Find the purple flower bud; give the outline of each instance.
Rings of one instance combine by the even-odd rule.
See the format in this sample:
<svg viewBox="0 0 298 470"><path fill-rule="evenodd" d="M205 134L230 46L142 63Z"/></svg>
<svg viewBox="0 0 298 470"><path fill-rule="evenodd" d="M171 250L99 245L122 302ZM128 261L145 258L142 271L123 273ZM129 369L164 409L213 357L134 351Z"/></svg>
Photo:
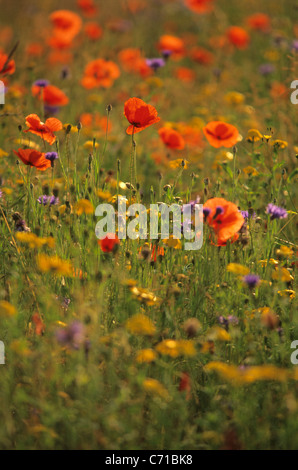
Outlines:
<svg viewBox="0 0 298 470"><path fill-rule="evenodd" d="M243 280L247 285L250 289L252 289L258 285L260 281L260 277L257 275L253 274L249 274L245 276L244 275Z"/></svg>
<svg viewBox="0 0 298 470"><path fill-rule="evenodd" d="M146 64L155 71L161 67L165 66L165 60L162 58L156 58L148 59L147 57L146 62Z"/></svg>
<svg viewBox="0 0 298 470"><path fill-rule="evenodd" d="M40 79L36 80L33 84L33 85L38 87L43 88L48 85L49 85L50 82L48 80L44 79Z"/></svg>

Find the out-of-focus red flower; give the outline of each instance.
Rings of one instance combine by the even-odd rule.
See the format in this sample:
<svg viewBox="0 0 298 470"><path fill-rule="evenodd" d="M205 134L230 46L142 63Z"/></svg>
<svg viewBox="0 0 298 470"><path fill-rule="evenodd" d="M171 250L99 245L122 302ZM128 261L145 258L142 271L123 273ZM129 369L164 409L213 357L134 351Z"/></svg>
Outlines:
<svg viewBox="0 0 298 470"><path fill-rule="evenodd" d="M196 47L192 49L191 54L192 59L197 62L203 65L209 65L213 63L214 61L214 57L212 53L206 49L200 47Z"/></svg>
<svg viewBox="0 0 298 470"><path fill-rule="evenodd" d="M77 4L78 6L82 11L85 16L90 17L95 16L98 12L98 7L95 5L94 0L77 0Z"/></svg>
<svg viewBox="0 0 298 470"><path fill-rule="evenodd" d="M247 18L247 22L250 27L255 30L258 30L263 32L267 32L270 30L271 26L271 21L269 16L263 13L255 13Z"/></svg>
<svg viewBox="0 0 298 470"><path fill-rule="evenodd" d="M44 87L40 87L36 85L33 85L32 90L32 94L39 99L42 99L46 105L53 106L63 106L69 103L69 99L62 90L52 85L47 85Z"/></svg>
<svg viewBox="0 0 298 470"><path fill-rule="evenodd" d="M15 61L11 59L9 60L7 55L0 50L0 75L10 75L14 73L15 71Z"/></svg>
<svg viewBox="0 0 298 470"><path fill-rule="evenodd" d="M234 45L236 48L241 49L246 49L250 41L250 37L246 30L241 27L237 26L233 26L228 29L227 33L227 37L230 43Z"/></svg>
<svg viewBox="0 0 298 470"><path fill-rule="evenodd" d="M153 74L152 70L147 64L145 59L142 55L140 49L134 48L127 48L120 51L118 55L121 65L125 71L130 72L136 73L145 78Z"/></svg>
<svg viewBox="0 0 298 470"><path fill-rule="evenodd" d="M160 117L159 117L156 109L151 105L146 104L144 101L138 98L131 98L125 102L124 109L124 114L131 125L126 130L127 134L137 133L143 130L151 125L156 123L160 121Z"/></svg>
<svg viewBox="0 0 298 470"><path fill-rule="evenodd" d="M213 4L214 0L184 0L185 5L191 10L195 12L196 13L200 14L204 13L209 12L213 9Z"/></svg>
<svg viewBox="0 0 298 470"><path fill-rule="evenodd" d="M185 54L185 47L184 43L182 39L178 37L170 35L162 35L157 45L158 50L162 53L164 51L168 51L172 54L171 57L175 58L173 59L178 59L182 58Z"/></svg>
<svg viewBox="0 0 298 470"><path fill-rule="evenodd" d="M32 316L32 320L35 325L35 333L38 335L42 335L45 331L45 325L42 320L39 314L38 313L34 313Z"/></svg>
<svg viewBox="0 0 298 470"><path fill-rule="evenodd" d="M180 379L179 386L179 388L178 388L180 392L186 392L186 399L189 400L191 393L191 382L189 374L186 372L182 372Z"/></svg>
<svg viewBox="0 0 298 470"><path fill-rule="evenodd" d="M50 19L54 27L54 33L62 33L66 36L74 38L80 31L82 26L82 21L79 15L69 10L56 10L50 15Z"/></svg>
<svg viewBox="0 0 298 470"><path fill-rule="evenodd" d="M120 72L119 67L115 63L111 61L107 61L103 59L97 59L92 61L86 66L84 71L84 75L81 81L82 86L87 89L91 89L99 87L107 88L111 87L116 79L120 76Z"/></svg>
<svg viewBox="0 0 298 470"><path fill-rule="evenodd" d="M26 50L26 54L32 57L40 57L43 53L44 50L42 45L39 43L31 43L27 45Z"/></svg>
<svg viewBox="0 0 298 470"><path fill-rule="evenodd" d="M89 22L85 24L84 29L85 33L90 39L94 41L99 39L102 37L103 33L103 29L95 22Z"/></svg>
<svg viewBox="0 0 298 470"><path fill-rule="evenodd" d="M161 127L158 132L161 139L166 146L171 149L182 150L185 146L185 142L181 134L175 130L171 128L167 127Z"/></svg>
<svg viewBox="0 0 298 470"><path fill-rule="evenodd" d="M189 83L194 81L196 76L195 72L190 68L184 67L178 67L175 72L175 76L178 80Z"/></svg>
<svg viewBox="0 0 298 470"><path fill-rule="evenodd" d="M100 240L98 240L98 244L100 245L102 251L106 253L114 252L118 244L120 243L119 239L116 234L112 233L107 233L106 237Z"/></svg>

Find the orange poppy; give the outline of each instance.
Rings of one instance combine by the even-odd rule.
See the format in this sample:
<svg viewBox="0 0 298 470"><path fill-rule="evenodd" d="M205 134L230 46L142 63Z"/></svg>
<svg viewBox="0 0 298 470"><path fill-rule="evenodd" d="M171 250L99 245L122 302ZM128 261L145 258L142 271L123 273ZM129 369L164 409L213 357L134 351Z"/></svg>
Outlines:
<svg viewBox="0 0 298 470"><path fill-rule="evenodd" d="M191 56L193 60L203 65L209 65L213 63L214 59L214 58L213 54L209 51L205 49L200 47L195 47L191 52Z"/></svg>
<svg viewBox="0 0 298 470"><path fill-rule="evenodd" d="M204 134L208 141L213 147L217 148L224 147L228 148L233 147L237 143L238 139L239 133L236 127L221 121L212 121L206 125L203 129Z"/></svg>
<svg viewBox="0 0 298 470"><path fill-rule="evenodd" d="M47 39L47 44L53 49L57 49L59 50L64 49L68 49L72 46L73 40L73 36L71 33L70 35L60 30L54 30L52 36Z"/></svg>
<svg viewBox="0 0 298 470"><path fill-rule="evenodd" d="M51 51L47 59L49 64L52 65L60 64L65 65L70 63L73 59L73 55L71 52L67 51L62 51L58 50L56 51Z"/></svg>
<svg viewBox="0 0 298 470"><path fill-rule="evenodd" d="M95 22L88 22L87 24L86 22L84 29L85 33L88 37L90 39L95 41L101 38L103 34L103 31L101 27Z"/></svg>
<svg viewBox="0 0 298 470"><path fill-rule="evenodd" d="M203 207L204 220L214 231L216 238L217 245L220 246L225 245L228 240L232 242L236 241L239 238L237 233L241 228L245 220L235 204L222 198L213 198L208 200L207 200Z"/></svg>
<svg viewBox="0 0 298 470"><path fill-rule="evenodd" d="M181 81L186 82L192 82L194 81L196 76L194 71L192 69L185 67L180 67L176 69L175 74L176 78Z"/></svg>
<svg viewBox="0 0 298 470"><path fill-rule="evenodd" d="M30 132L39 136L46 141L51 145L56 141L56 137L53 133L60 130L63 128L62 124L58 119L54 118L48 118L45 123L41 122L40 118L35 114L31 114L26 117L26 124L29 128L23 132Z"/></svg>
<svg viewBox="0 0 298 470"><path fill-rule="evenodd" d="M175 130L167 127L163 127L158 130L159 135L163 142L168 148L173 149L180 150L184 149L185 145L185 142L181 134Z"/></svg>
<svg viewBox="0 0 298 470"><path fill-rule="evenodd" d="M139 73L138 74L145 78L153 73L152 69L147 65L146 61L142 55L140 49L134 48L126 48L119 52L118 56L121 64L124 69L129 72Z"/></svg>
<svg viewBox="0 0 298 470"><path fill-rule="evenodd" d="M252 29L257 30L264 32L268 32L270 29L271 25L271 21L269 16L263 13L255 13L247 18L247 21L249 25Z"/></svg>
<svg viewBox="0 0 298 470"><path fill-rule="evenodd" d="M233 26L228 29L227 33L227 37L231 44L232 44L239 49L246 49L250 41L250 37L246 30L241 27L237 26Z"/></svg>
<svg viewBox="0 0 298 470"><path fill-rule="evenodd" d="M37 43L31 43L27 45L26 50L26 54L33 57L40 57L43 53L43 47L41 44Z"/></svg>
<svg viewBox="0 0 298 470"><path fill-rule="evenodd" d="M21 149L21 148L17 151L13 150L14 152L22 162L26 165L28 165L33 166L37 168L37 170L44 171L48 168L51 168L51 161L45 158L45 154L35 150L31 149Z"/></svg>
<svg viewBox="0 0 298 470"><path fill-rule="evenodd" d="M120 72L119 67L115 63L111 61L107 61L103 59L97 59L90 62L85 68L83 79L81 81L82 86L87 89L92 89L97 87L101 87L106 88L111 87L116 79L120 76Z"/></svg>
<svg viewBox="0 0 298 470"><path fill-rule="evenodd" d="M151 105L146 104L143 100L134 97L125 102L124 109L124 114L131 125L127 128L126 132L130 135L139 132L153 124L154 124L160 121L160 117L158 115L157 110Z"/></svg>
<svg viewBox="0 0 298 470"><path fill-rule="evenodd" d="M100 128L101 131L106 132L106 129L109 133L112 127L110 119L109 122L106 116L102 116L97 112L93 113L95 114L88 113L84 113L80 116L79 120L84 128Z"/></svg>
<svg viewBox="0 0 298 470"><path fill-rule="evenodd" d="M45 325L42 320L41 317L38 313L34 313L32 316L32 320L35 325L35 333L38 335L40 335L44 334L45 330Z"/></svg>
<svg viewBox="0 0 298 470"><path fill-rule="evenodd" d="M199 13L199 14L208 12L212 10L213 6L213 1L215 0L184 0L185 5L191 10L195 12L195 13Z"/></svg>
<svg viewBox="0 0 298 470"><path fill-rule="evenodd" d="M95 15L98 11L98 9L93 0L77 0L77 4L80 9L82 10L85 15L86 16L90 17Z"/></svg>
<svg viewBox="0 0 298 470"><path fill-rule="evenodd" d="M160 39L157 45L157 47L160 52L165 51L169 51L171 52L174 59L178 59L182 58L185 52L185 46L183 40L175 36L169 35L163 35Z"/></svg>
<svg viewBox="0 0 298 470"><path fill-rule="evenodd" d="M15 71L15 61L13 60L9 60L7 55L0 50L0 74L3 75L10 75L14 73Z"/></svg>
<svg viewBox="0 0 298 470"><path fill-rule="evenodd" d="M34 85L33 84L32 91L32 95L36 97L38 97L38 99L42 99L46 105L53 106L63 106L69 103L69 99L62 90L52 85L46 85L46 86L42 88L38 86Z"/></svg>
<svg viewBox="0 0 298 470"><path fill-rule="evenodd" d="M54 32L63 33L68 36L74 38L78 34L81 29L82 25L82 21L79 15L69 10L56 10L50 15L50 19L54 27Z"/></svg>

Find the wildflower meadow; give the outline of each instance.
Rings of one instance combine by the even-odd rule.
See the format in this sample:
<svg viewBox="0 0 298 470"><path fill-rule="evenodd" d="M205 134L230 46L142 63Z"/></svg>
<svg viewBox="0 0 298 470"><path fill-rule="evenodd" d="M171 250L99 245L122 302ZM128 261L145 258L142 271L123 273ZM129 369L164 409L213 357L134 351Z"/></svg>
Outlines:
<svg viewBox="0 0 298 470"><path fill-rule="evenodd" d="M298 8L296 0L61 0L0 0L0 450L103 450L107 451L298 450L298 321L296 290L298 203Z"/></svg>

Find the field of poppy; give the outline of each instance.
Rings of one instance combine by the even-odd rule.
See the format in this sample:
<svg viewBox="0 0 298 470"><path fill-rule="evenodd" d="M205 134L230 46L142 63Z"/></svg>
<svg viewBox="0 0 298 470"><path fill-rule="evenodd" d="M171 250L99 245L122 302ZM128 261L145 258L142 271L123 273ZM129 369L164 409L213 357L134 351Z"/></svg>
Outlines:
<svg viewBox="0 0 298 470"><path fill-rule="evenodd" d="M113 0L42 0L0 0L0 77L5 103L0 108L0 449L207 450L298 449L298 324L295 271L298 263L297 221L298 95L298 9L296 0ZM193 237L204 237L201 249L187 250L185 224L181 224L181 237L144 238L128 207L136 202L144 205L150 225L150 203L166 207L191 205ZM95 209L101 204L110 204L117 213L119 200L126 204L125 222L135 224L137 239L123 237L118 226L99 240L94 230L100 219ZM194 214L200 206L204 230L195 232Z"/></svg>

